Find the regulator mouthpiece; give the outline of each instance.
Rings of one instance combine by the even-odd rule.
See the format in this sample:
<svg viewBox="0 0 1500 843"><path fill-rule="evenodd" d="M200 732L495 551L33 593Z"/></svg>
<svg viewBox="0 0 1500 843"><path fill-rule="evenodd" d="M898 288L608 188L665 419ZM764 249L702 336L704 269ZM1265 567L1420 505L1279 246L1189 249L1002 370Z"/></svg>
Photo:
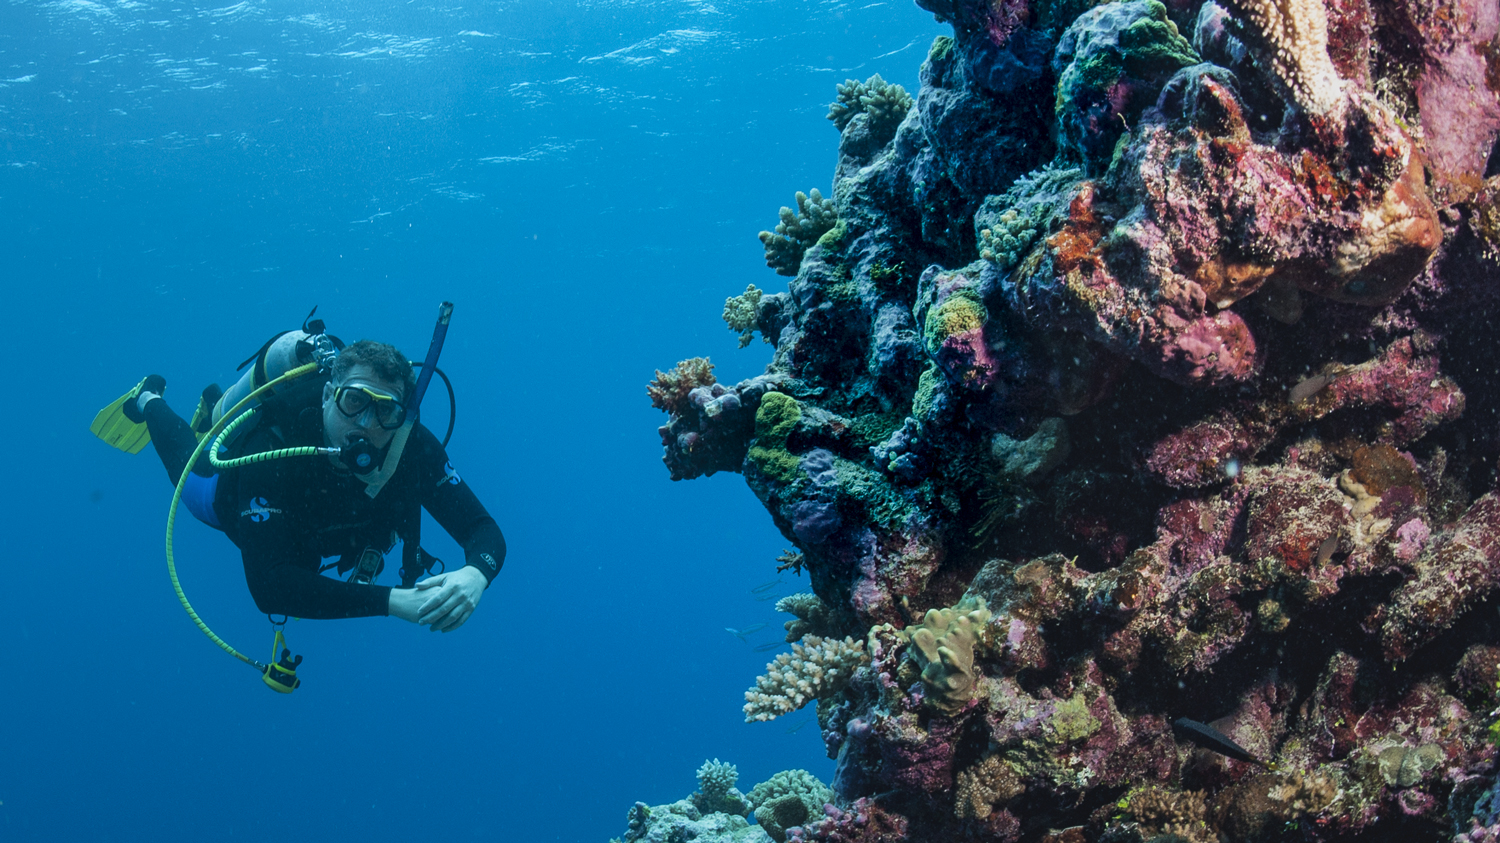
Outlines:
<svg viewBox="0 0 1500 843"><path fill-rule="evenodd" d="M359 437L351 444L340 448L339 459L349 470L357 475L365 475L375 470L379 465L379 451L367 438Z"/></svg>

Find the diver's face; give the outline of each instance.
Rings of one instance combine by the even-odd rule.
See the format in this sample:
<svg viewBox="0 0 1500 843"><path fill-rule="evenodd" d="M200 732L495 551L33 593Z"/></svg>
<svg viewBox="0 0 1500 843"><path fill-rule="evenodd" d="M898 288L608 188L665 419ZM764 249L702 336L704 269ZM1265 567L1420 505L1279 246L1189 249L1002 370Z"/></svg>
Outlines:
<svg viewBox="0 0 1500 843"><path fill-rule="evenodd" d="M395 429L387 429L382 423L390 424L394 419L391 402L379 400L383 397L404 400L402 385L378 377L372 368L364 364L356 364L345 375L341 382L325 384L322 401L322 412L326 445L330 447L342 447L353 444L359 438L366 439L377 448L385 448L395 436ZM345 405L349 407L363 406L361 410L352 415L340 408L341 389L345 391Z"/></svg>

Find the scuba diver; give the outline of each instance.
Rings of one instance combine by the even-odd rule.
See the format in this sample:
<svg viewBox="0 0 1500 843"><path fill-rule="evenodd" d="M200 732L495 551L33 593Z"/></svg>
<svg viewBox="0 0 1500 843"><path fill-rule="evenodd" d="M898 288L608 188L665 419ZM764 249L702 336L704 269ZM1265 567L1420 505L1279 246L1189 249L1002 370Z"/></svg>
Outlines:
<svg viewBox="0 0 1500 843"><path fill-rule="evenodd" d="M416 421L422 394L433 371L452 305L445 304L420 380L412 363L393 346L365 339L347 346L324 331L321 320L305 320L301 331L288 331L271 339L251 361L255 365L227 394L210 385L191 423L178 416L162 397L166 380L152 374L99 414L92 430L109 444L134 454L150 440L188 512L225 534L241 552L246 581L257 608L269 616L328 619L389 615L447 633L465 624L503 564L507 547L500 528L448 460L444 441ZM168 566L179 597L198 626L225 650L262 670L268 685L286 694L299 683L288 651L269 667L239 654L212 634L192 610L177 581L170 540L176 500L168 526ZM424 507L464 550L466 565L450 572L419 547L421 512ZM400 540L403 547L400 587L376 585L386 555ZM347 580L322 575L333 567Z"/></svg>

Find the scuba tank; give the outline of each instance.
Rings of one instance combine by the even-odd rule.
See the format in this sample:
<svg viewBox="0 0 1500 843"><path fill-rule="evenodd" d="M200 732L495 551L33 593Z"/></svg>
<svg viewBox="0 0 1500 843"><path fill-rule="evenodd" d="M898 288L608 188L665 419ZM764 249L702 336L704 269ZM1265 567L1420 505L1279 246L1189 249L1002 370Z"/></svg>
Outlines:
<svg viewBox="0 0 1500 843"><path fill-rule="evenodd" d="M317 375L300 377L272 390L256 402L250 402L235 412L235 417L259 406L274 412L277 407L293 407L312 406L320 403L323 386L328 382L328 370L345 344L335 336L327 334L323 320L311 318L318 308L314 307L300 329L283 332L269 339L256 354L239 365L244 374L218 398L213 407L211 421L215 425L253 392L300 366L315 362L319 368ZM234 436L225 443L229 447L238 436Z"/></svg>

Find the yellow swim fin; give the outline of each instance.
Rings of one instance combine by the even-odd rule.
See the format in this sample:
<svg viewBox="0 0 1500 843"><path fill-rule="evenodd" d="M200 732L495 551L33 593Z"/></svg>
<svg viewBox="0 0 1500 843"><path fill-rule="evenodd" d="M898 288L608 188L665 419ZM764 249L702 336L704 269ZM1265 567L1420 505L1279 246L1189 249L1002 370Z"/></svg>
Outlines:
<svg viewBox="0 0 1500 843"><path fill-rule="evenodd" d="M223 393L222 389L216 384L211 384L202 391L199 403L189 423L190 427L193 431L196 438L201 441L207 432L212 428L214 421L213 415L216 405Z"/></svg>
<svg viewBox="0 0 1500 843"><path fill-rule="evenodd" d="M90 431L107 444L124 452L134 454L142 450L150 440L150 434L144 421L135 421L128 416L125 407L138 397L142 389L147 387L147 382L155 375L144 379L124 395L112 402L98 413L90 426Z"/></svg>

